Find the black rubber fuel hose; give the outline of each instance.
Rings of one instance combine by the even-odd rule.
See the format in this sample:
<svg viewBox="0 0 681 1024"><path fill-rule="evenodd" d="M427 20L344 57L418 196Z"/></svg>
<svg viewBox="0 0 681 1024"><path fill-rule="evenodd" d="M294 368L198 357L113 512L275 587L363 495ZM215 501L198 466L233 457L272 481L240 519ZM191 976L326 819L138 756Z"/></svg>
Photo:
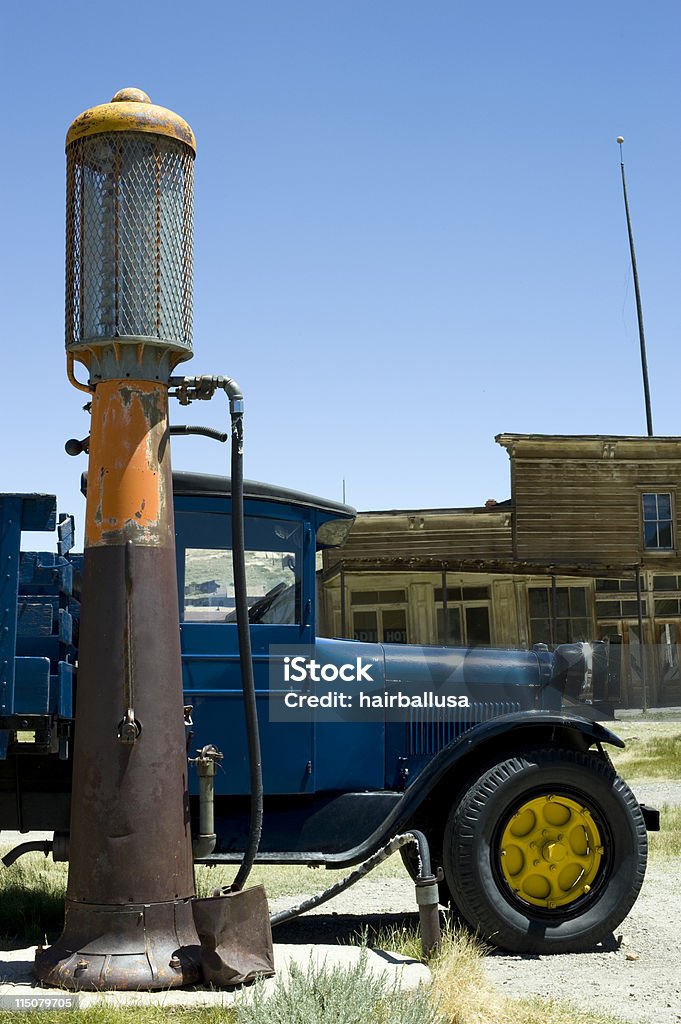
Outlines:
<svg viewBox="0 0 681 1024"><path fill-rule="evenodd" d="M416 844L418 859L418 880L432 880L436 885L436 879L432 876L430 855L428 843L424 833L415 829L409 832L395 836L386 844L369 857L345 878L335 883L327 889L295 906L271 915L270 920L271 927L290 921L330 900L362 879L372 870L406 844Z"/></svg>
<svg viewBox="0 0 681 1024"><path fill-rule="evenodd" d="M169 431L171 436L176 436L193 435L204 436L220 442L226 442L228 438L228 434L209 427L186 425L171 425Z"/></svg>
<svg viewBox="0 0 681 1024"><path fill-rule="evenodd" d="M243 488L243 400L241 395L234 396L229 390L232 424L231 474L232 518L232 552L236 615L245 717L248 742L249 766L251 797L251 817L247 845L242 863L231 886L231 891L241 891L249 875L258 851L262 831L263 811L263 787L262 764L252 657L246 582Z"/></svg>

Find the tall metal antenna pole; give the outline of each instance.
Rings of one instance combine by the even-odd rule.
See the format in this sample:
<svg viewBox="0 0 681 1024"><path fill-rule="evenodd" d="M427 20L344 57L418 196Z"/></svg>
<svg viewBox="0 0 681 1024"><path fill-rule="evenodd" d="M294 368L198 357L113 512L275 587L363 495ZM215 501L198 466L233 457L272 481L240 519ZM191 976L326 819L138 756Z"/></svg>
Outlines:
<svg viewBox="0 0 681 1024"><path fill-rule="evenodd" d="M653 430L651 404L648 375L646 349L640 292L632 229L629 209L622 149L624 138L620 136L616 139L620 147L621 175L630 250L635 292L637 314L639 334L642 371L647 425L647 433L649 437L653 436Z"/></svg>

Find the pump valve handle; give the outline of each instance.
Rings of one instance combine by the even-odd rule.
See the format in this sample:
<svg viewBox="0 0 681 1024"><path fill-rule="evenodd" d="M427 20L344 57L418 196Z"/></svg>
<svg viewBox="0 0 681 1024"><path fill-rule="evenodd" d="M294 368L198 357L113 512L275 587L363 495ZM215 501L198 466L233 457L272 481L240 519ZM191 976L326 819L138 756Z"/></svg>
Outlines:
<svg viewBox="0 0 681 1024"><path fill-rule="evenodd" d="M201 435L213 439L224 444L228 439L228 434L209 427L182 425L169 426L169 432L171 436ZM87 453L89 450L90 437L88 436L81 440L73 438L69 439L65 444L65 450L67 454L74 457L84 452Z"/></svg>

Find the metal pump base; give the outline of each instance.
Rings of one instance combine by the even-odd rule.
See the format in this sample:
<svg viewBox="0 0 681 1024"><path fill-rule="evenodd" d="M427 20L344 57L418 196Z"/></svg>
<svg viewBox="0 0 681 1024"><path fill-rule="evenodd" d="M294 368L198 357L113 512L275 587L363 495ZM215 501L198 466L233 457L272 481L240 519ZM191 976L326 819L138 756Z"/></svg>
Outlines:
<svg viewBox="0 0 681 1024"><path fill-rule="evenodd" d="M66 899L64 932L54 945L36 954L35 975L42 984L76 991L135 990L152 990L174 988L193 984L201 980L201 950L194 922L191 899L154 904L118 906L77 903Z"/></svg>

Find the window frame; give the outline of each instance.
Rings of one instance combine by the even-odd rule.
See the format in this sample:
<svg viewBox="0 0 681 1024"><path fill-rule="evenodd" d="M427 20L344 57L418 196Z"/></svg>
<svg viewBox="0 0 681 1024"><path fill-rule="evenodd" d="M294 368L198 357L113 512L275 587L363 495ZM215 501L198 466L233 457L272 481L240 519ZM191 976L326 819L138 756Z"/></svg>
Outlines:
<svg viewBox="0 0 681 1024"><path fill-rule="evenodd" d="M570 591L583 590L585 599L585 613L581 615L556 615L556 623L565 622L572 623L576 621L584 621L587 625L587 634L593 634L594 626L594 594L592 588L586 583L577 583L557 582L556 587L557 591L564 590L568 591L568 611L572 613L572 605ZM545 621L543 617L531 615L531 608L530 595L532 591L543 590L547 593L548 601L548 619L550 640L549 645L555 647L564 641L559 641L553 634L552 595L552 585L538 582L528 582L525 589L528 633L531 644L548 641L539 641L534 638L533 623ZM568 633L573 633L571 624ZM569 643L582 641L568 640ZM584 639L589 640L589 635Z"/></svg>
<svg viewBox="0 0 681 1024"><path fill-rule="evenodd" d="M192 496L175 498L175 530L180 630L233 630L236 637L236 622L200 621L184 619L185 567L187 550L197 548L196 543L187 543L197 535L206 540L205 549L231 551L231 498L201 498L200 503ZM300 554L300 573L295 576L299 585L296 597L296 617L299 621L292 623L250 623L252 643L256 631L272 636L274 631L283 638L296 635L297 639L314 632L309 595L314 584L314 562L305 556L305 546L308 542L309 522L294 510L275 502L269 503L247 500L244 504L245 518L289 523L302 530Z"/></svg>
<svg viewBox="0 0 681 1024"><path fill-rule="evenodd" d="M393 644L400 643L400 641L384 640L384 631L383 616L384 612L403 611L405 616L405 629L406 637L404 644L408 645L410 641L409 606L408 599L403 602L364 604L356 604L350 606L351 614L351 627L352 637L355 642L360 642L386 644ZM373 641L355 639L355 614L373 613L376 617L377 640Z"/></svg>
<svg viewBox="0 0 681 1024"><path fill-rule="evenodd" d="M641 550L645 555L658 556L676 555L676 495L675 490L672 486L653 485L647 484L639 486L639 507ZM649 546L646 542L646 524L655 522L657 529L657 536L659 540L660 523L669 523L671 535L671 546ZM653 495L656 500L656 510L658 518L654 519L646 519L644 506L645 498ZM669 520L659 518L659 504L658 500L660 496L669 496L670 514Z"/></svg>
<svg viewBox="0 0 681 1024"><path fill-rule="evenodd" d="M444 644L446 646L468 647L473 646L494 646L494 625L492 591L491 583L473 583L469 581L454 582L448 580L447 591L458 589L461 593L461 599L447 597L447 611L457 608L459 615L459 622L461 633L461 640L459 645ZM469 609L483 608L487 611L489 631L489 644L471 645L468 638L468 624L465 612ZM435 643L439 646L443 644L442 636L438 620L438 613L444 611L444 602L436 597L438 590L442 596L442 583L433 586L434 625L436 633ZM463 595L466 589L481 589L484 587L488 593L487 598L467 598Z"/></svg>

